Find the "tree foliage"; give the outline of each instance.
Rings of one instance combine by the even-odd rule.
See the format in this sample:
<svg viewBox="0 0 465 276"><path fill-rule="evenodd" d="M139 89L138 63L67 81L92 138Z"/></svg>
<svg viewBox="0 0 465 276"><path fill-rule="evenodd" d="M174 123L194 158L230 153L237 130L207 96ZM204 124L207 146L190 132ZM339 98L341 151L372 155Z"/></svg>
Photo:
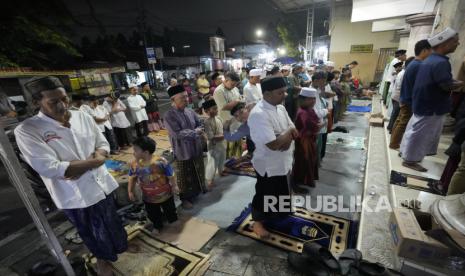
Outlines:
<svg viewBox="0 0 465 276"><path fill-rule="evenodd" d="M298 49L298 42L299 38L292 25L292 24L281 22L279 22L276 29L280 38L286 49L287 53L287 55L291 57L298 58L300 54L300 53Z"/></svg>
<svg viewBox="0 0 465 276"><path fill-rule="evenodd" d="M66 34L71 32L67 27L71 20L68 12L66 8L60 0L46 1L18 0L16 1L9 1L2 5L0 16L0 67L17 67L17 66L38 68L59 67L63 64L81 56L81 55Z"/></svg>

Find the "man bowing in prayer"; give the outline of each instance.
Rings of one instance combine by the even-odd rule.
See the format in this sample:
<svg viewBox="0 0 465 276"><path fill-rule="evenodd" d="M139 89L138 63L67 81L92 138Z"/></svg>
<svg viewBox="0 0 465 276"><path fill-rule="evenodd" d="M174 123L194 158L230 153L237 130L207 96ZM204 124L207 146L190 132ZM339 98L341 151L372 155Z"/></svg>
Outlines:
<svg viewBox="0 0 465 276"><path fill-rule="evenodd" d="M182 85L178 85L169 88L168 93L171 99L172 107L165 113L164 118L165 125L169 132L170 140L173 150L176 162L176 177L178 186L180 190L180 197L183 208L188 209L192 208L193 199L201 192L206 191L205 182L205 170L203 156L202 140L205 135L205 133L198 116L192 109L187 108L188 102L188 96Z"/></svg>
<svg viewBox="0 0 465 276"><path fill-rule="evenodd" d="M409 122L401 144L401 152L403 160L403 166L422 172L428 171L420 163L426 155L432 155L436 154L444 122L445 115L450 111L451 103L450 97L451 91L463 85L462 82L453 80L451 70L451 66L449 59L446 55L454 52L459 44L458 32L450 28L448 28L428 39L428 41L434 52L423 61L419 68L414 85L412 103L413 115Z"/></svg>
<svg viewBox="0 0 465 276"><path fill-rule="evenodd" d="M50 76L30 79L25 86L41 109L38 114L26 120L14 130L17 143L28 164L40 175L56 206L61 209L75 227L86 246L97 259L98 275L112 275L111 267L109 263L117 260L117 255L127 250L127 235L120 220L111 194L119 185L109 173L104 165L105 159L110 150L108 142L92 117L85 113L78 110L69 110L69 100L63 85L58 78Z"/></svg>
<svg viewBox="0 0 465 276"><path fill-rule="evenodd" d="M288 175L292 168L293 161L294 139L299 135L285 108L282 104L286 96L287 85L283 77L268 77L261 81L261 85L263 93L263 99L258 102L251 112L248 119L248 124L250 128L250 134L256 148L252 159L252 163L257 173L256 192L252 202L252 217L255 222L253 228L254 233L263 238L267 238L270 234L265 228L263 224L265 220L282 217L289 213L279 213L279 206L274 206L278 212L273 212L271 208L265 208L265 197L267 201L272 197L279 203L279 196L289 197L290 193L288 182Z"/></svg>

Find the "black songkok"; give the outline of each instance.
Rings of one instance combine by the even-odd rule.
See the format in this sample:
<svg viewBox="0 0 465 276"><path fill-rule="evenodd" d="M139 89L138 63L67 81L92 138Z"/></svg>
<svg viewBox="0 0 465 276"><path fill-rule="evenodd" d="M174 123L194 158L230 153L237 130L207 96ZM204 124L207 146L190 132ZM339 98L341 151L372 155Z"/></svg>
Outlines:
<svg viewBox="0 0 465 276"><path fill-rule="evenodd" d="M282 77L268 77L262 80L261 81L261 88L263 92L275 90L283 87L287 87L287 85L285 79Z"/></svg>
<svg viewBox="0 0 465 276"><path fill-rule="evenodd" d="M179 85L171 87L168 90L168 94L170 98L171 98L177 94L185 92L185 90L183 86Z"/></svg>
<svg viewBox="0 0 465 276"><path fill-rule="evenodd" d="M212 100L208 100L203 103L202 106L203 109L206 110L212 107L217 105L215 101L216 100L210 99Z"/></svg>
<svg viewBox="0 0 465 276"><path fill-rule="evenodd" d="M44 77L34 77L32 78L24 84L25 88L33 95L39 93L43 91L56 89L61 87L62 88L64 87L61 81L57 77L51 76L46 76Z"/></svg>

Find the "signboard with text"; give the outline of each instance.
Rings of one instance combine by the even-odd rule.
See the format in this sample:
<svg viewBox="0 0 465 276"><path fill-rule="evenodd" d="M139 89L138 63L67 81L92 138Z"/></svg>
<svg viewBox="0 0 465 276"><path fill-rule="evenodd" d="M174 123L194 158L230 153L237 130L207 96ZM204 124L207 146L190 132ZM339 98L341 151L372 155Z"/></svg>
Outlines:
<svg viewBox="0 0 465 276"><path fill-rule="evenodd" d="M146 48L147 57L149 65L150 64L155 64L156 62L156 57L155 53L154 48L150 47L151 48Z"/></svg>
<svg viewBox="0 0 465 276"><path fill-rule="evenodd" d="M361 44L359 45L351 45L350 52L351 53L372 53L373 51L373 44Z"/></svg>

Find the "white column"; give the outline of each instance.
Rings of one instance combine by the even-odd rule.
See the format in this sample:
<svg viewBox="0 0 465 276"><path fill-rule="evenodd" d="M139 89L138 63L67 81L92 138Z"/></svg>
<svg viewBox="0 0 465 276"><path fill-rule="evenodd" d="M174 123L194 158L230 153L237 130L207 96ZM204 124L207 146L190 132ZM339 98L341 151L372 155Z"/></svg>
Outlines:
<svg viewBox="0 0 465 276"><path fill-rule="evenodd" d="M414 47L416 43L420 40L428 38L430 35L432 30L433 24L435 18L435 14L431 13L427 13L425 14L421 14L409 16L406 19L406 23L410 24L410 35L408 39L407 56L414 56Z"/></svg>
<svg viewBox="0 0 465 276"><path fill-rule="evenodd" d="M410 32L410 30L408 29L402 29L404 30L399 30L396 32L399 37L399 45L398 49L405 49L405 51L408 47L408 43Z"/></svg>

